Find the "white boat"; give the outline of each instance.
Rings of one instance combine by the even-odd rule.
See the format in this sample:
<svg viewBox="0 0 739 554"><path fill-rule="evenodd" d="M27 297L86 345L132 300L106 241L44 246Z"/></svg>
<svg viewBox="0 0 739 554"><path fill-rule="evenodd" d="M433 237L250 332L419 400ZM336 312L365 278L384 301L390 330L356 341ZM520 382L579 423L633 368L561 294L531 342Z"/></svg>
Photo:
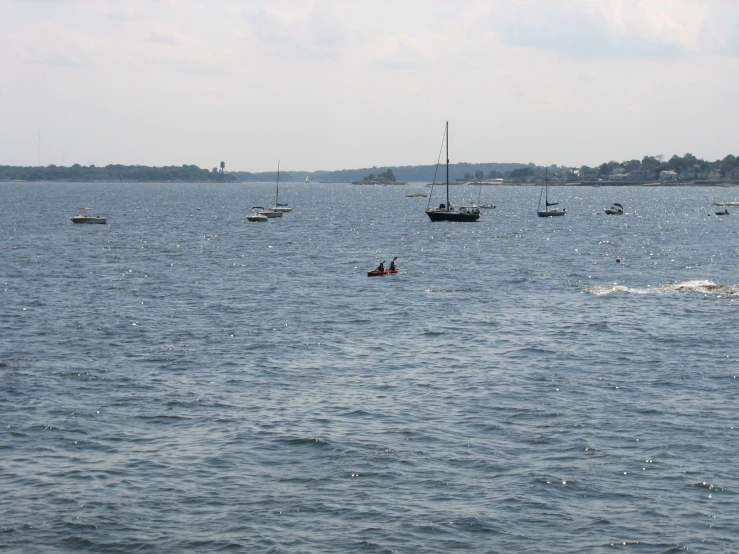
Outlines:
<svg viewBox="0 0 739 554"><path fill-rule="evenodd" d="M276 199L275 206L272 211L281 212L290 212L292 209L288 204L284 203L279 203L279 185L280 165L280 161L278 160L277 180L276 189Z"/></svg>
<svg viewBox="0 0 739 554"><path fill-rule="evenodd" d="M442 203L437 207L433 208L429 208L430 203L433 196L433 182L426 213L432 222L442 221L459 222L475 222L479 220L481 214L480 209L476 206L452 206L449 200L449 141L448 130L449 124L446 122L444 137L446 144L446 204Z"/></svg>
<svg viewBox="0 0 739 554"><path fill-rule="evenodd" d="M71 218L71 221L75 224L106 224L106 217L91 215L92 208L87 208L81 207L78 214Z"/></svg>
<svg viewBox="0 0 739 554"><path fill-rule="evenodd" d="M267 222L269 218L265 215L261 214L259 210L265 210L261 207L254 207L252 213L247 216L247 220L251 222Z"/></svg>
<svg viewBox="0 0 739 554"><path fill-rule="evenodd" d="M483 205L481 202L481 197L482 185L479 185L477 207L483 209L495 209L496 205L491 204Z"/></svg>
<svg viewBox="0 0 739 554"><path fill-rule="evenodd" d="M623 215L624 211L622 205L619 203L615 203L610 207L605 210L605 214L610 215Z"/></svg>
<svg viewBox="0 0 739 554"><path fill-rule="evenodd" d="M538 217L553 217L565 215L565 208L552 208L552 206L556 206L559 204L555 202L548 202L548 167L545 170L545 185L540 193L539 204L537 208L537 213ZM543 194L545 201L545 206L544 210L541 210L541 198Z"/></svg>
<svg viewBox="0 0 739 554"><path fill-rule="evenodd" d="M262 208L258 213L267 217L268 218L274 218L281 217L283 216L283 212L279 211L275 211L274 209Z"/></svg>

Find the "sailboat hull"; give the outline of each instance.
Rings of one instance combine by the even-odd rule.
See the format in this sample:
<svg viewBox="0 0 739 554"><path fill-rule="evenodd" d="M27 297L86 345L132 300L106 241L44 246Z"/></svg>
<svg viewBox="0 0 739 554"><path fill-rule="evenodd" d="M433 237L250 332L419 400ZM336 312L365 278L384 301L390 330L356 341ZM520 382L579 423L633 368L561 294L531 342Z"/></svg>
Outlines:
<svg viewBox="0 0 739 554"><path fill-rule="evenodd" d="M71 218L72 223L77 224L106 224L106 218L99 216L83 215L79 215Z"/></svg>
<svg viewBox="0 0 739 554"><path fill-rule="evenodd" d="M553 210L551 211L537 211L538 218L539 217L551 217L564 216L566 212L564 211L566 210Z"/></svg>
<svg viewBox="0 0 739 554"><path fill-rule="evenodd" d="M444 221L457 222L475 222L479 220L480 216L479 210L465 212L454 210L436 210L427 210L426 213L432 222Z"/></svg>
<svg viewBox="0 0 739 554"><path fill-rule="evenodd" d="M283 213L279 211L269 210L263 210L259 212L260 214L265 216L268 218L275 218L282 217Z"/></svg>

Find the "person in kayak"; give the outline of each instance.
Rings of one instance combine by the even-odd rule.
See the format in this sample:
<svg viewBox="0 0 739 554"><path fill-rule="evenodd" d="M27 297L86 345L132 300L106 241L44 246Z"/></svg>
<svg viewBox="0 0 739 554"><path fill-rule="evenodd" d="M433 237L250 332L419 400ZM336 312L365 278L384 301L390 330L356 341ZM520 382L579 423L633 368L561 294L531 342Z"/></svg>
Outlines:
<svg viewBox="0 0 739 554"><path fill-rule="evenodd" d="M392 271L396 270L395 261L396 260L392 260L389 267L389 271Z"/></svg>
<svg viewBox="0 0 739 554"><path fill-rule="evenodd" d="M377 268L376 271L383 272L385 271L384 265L384 261L382 261Z"/></svg>

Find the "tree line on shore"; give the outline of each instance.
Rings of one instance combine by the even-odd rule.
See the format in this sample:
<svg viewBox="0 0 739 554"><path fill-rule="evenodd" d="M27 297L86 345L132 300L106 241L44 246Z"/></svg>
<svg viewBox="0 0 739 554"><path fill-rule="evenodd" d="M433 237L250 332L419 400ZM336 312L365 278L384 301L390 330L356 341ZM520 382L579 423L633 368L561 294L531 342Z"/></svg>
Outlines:
<svg viewBox="0 0 739 554"><path fill-rule="evenodd" d="M578 168L553 165L546 167L533 164L509 163L456 163L449 166L450 180L485 180L498 179L522 181L543 177L546 168L550 177L585 180L607 179L615 175L641 174L637 180L658 180L662 171L673 171L679 174L689 173L696 179L739 178L739 158L733 154L711 162L696 157L689 153L682 156L675 155L668 159L660 155L618 162L610 161L591 167L584 165ZM190 165L157 167L113 164L102 167L74 165L70 166L0 166L0 181L134 181L145 182L168 181L207 182L217 181L273 181L277 178L276 172L253 173L249 172L235 172L225 173L225 163L220 161L220 166L209 170ZM391 175L401 181L430 181L436 177L437 182L445 178L444 168L434 165L387 167L383 173L378 167L349 170L307 172L303 171L281 172L280 179L286 181L303 181L352 182L366 178L370 174L381 176Z"/></svg>
<svg viewBox="0 0 739 554"><path fill-rule="evenodd" d="M604 163L597 167L581 166L581 174L594 176L605 177L624 172L642 171L651 173L656 179L662 171L673 171L679 174L685 171L694 171L698 175L710 173L723 178L731 177L739 165L737 157L733 155L728 155L724 158L710 162L687 153L683 156L674 155L668 159L661 155L655 156L644 156L641 161L637 159L620 162L612 161Z"/></svg>
<svg viewBox="0 0 739 554"><path fill-rule="evenodd" d="M683 156L675 155L668 159L661 155L653 156L643 156L642 160L611 161L592 167L585 165L577 167L551 165L547 167L534 164L512 163L508 164L488 163L475 164L471 163L456 163L449 166L450 180L474 181L502 179L508 181L523 181L542 178L547 169L551 178L566 178L570 180L588 180L607 179L614 175L623 175L642 172L635 180L658 180L662 171L673 171L679 174L690 170L696 179L725 178L739 178L739 160L737 156L729 155L722 159L710 162L696 157L689 153ZM350 170L306 172L302 171L282 172L280 178L286 181L302 181L307 177L309 181L338 182L352 182L377 178L390 174L399 181L430 181L436 177L437 182L445 179L444 168L433 165L414 166L387 167L384 173L376 167ZM241 181L273 181L276 177L276 172L253 173L247 172L234 172Z"/></svg>
<svg viewBox="0 0 739 554"><path fill-rule="evenodd" d="M658 180L663 171L671 171L678 175L689 174L691 179L730 178L739 178L739 159L733 155L729 155L722 159L711 162L698 158L688 152L683 156L675 155L668 159L663 156L645 156L640 160L636 159L619 162L615 161L605 162L598 166L591 167L584 165L578 168L554 165L546 167L530 164L526 167L514 169L506 174L492 172L486 178L503 178L513 180L525 180L535 178L543 178L547 169L551 178L561 178L585 180L609 179L616 175L625 177L633 176L634 180ZM479 170L474 177L468 173L465 178L480 180Z"/></svg>
<svg viewBox="0 0 739 554"><path fill-rule="evenodd" d="M69 166L0 166L0 181L122 181L145 182L178 181L194 182L225 181L237 181L236 177L229 173L225 173L225 163L220 161L220 170L216 166L212 170L202 169L195 165L153 167L149 166L112 164L103 167L75 165Z"/></svg>
<svg viewBox="0 0 739 554"><path fill-rule="evenodd" d="M423 165L419 166L378 166L355 169L347 169L331 171L327 170L307 171L284 171L280 173L280 181L305 181L306 177L310 181L351 183L365 178L372 174L376 176L389 170L398 181L406 182L431 181L436 173L437 180L444 177L444 168L433 165ZM477 164L462 162L449 165L451 180L464 178L465 173L479 171L486 175L491 172L507 173L516 168L527 167L527 164L519 163L481 163ZM276 180L276 172L242 172L238 171L234 173L240 181L262 181L268 182Z"/></svg>

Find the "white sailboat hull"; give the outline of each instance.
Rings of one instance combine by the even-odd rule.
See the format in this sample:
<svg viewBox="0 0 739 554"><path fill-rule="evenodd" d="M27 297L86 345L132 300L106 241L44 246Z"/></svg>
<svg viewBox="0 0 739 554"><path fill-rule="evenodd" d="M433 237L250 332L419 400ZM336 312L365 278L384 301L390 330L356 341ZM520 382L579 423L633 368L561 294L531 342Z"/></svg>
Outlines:
<svg viewBox="0 0 739 554"><path fill-rule="evenodd" d="M268 218L273 218L282 217L283 213L278 211L270 210L264 210L259 212L260 215L264 215Z"/></svg>

